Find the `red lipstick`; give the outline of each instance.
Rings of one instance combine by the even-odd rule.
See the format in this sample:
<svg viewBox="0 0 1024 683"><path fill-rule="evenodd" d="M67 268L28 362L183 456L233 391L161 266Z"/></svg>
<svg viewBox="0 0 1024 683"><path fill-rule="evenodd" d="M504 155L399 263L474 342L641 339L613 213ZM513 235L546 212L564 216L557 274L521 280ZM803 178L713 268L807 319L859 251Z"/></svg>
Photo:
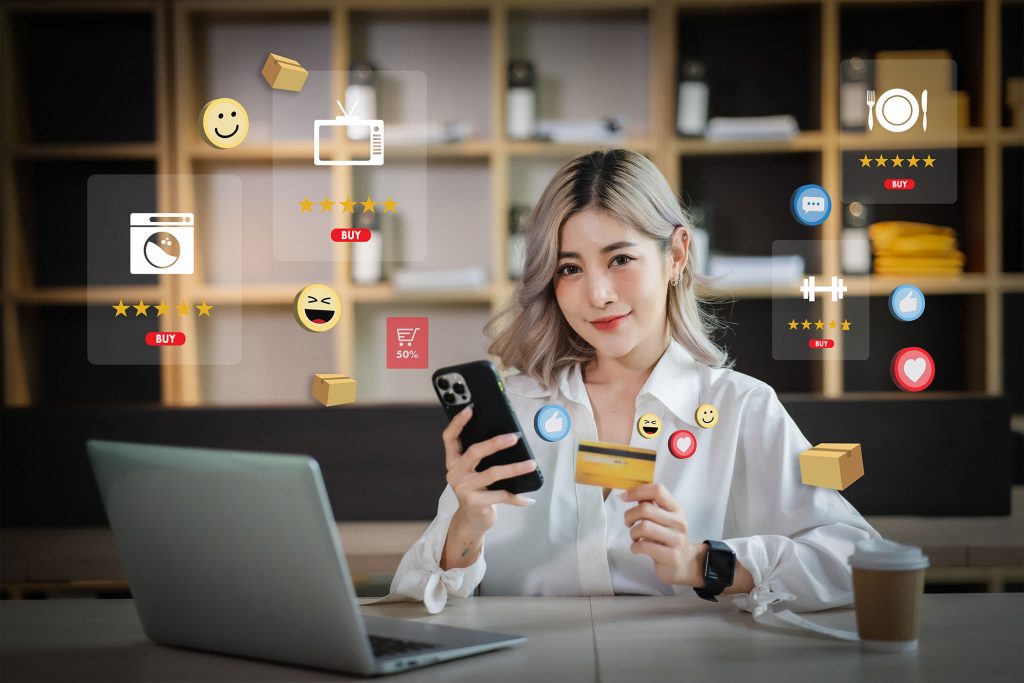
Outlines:
<svg viewBox="0 0 1024 683"><path fill-rule="evenodd" d="M628 313L616 316L611 316L591 321L590 322L597 330L605 331L614 329L620 325L621 323L629 314Z"/></svg>

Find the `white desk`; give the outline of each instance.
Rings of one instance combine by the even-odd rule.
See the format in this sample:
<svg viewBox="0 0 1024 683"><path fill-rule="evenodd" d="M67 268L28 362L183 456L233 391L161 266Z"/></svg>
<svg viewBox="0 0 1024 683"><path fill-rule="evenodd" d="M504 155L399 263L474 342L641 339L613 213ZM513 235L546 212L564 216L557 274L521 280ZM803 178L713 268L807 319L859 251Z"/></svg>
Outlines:
<svg viewBox="0 0 1024 683"><path fill-rule="evenodd" d="M858 681L1019 683L1024 675L1024 594L951 594L925 596L920 650L914 654L861 654L856 644L756 626L748 614L735 612L727 603L717 605L680 598L475 598L451 601L442 614L431 616L416 604L392 604L365 608L367 613L523 634L531 639L522 646L400 674L387 680L494 682L501 681L577 683L598 680L602 683L774 681L797 683ZM345 676L153 645L144 637L131 600L53 600L49 601L6 601L0 607L0 676L5 681L311 681L350 680ZM854 616L850 609L811 615L823 624L853 628Z"/></svg>

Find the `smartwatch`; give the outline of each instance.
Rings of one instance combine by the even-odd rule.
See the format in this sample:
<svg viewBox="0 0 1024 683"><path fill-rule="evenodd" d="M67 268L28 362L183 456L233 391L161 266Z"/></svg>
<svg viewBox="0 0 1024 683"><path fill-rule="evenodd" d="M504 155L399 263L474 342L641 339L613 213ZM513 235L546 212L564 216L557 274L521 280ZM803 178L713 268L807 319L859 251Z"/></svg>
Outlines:
<svg viewBox="0 0 1024 683"><path fill-rule="evenodd" d="M706 556L703 576L705 584L703 588L694 588L697 595L703 599L717 602L716 596L733 583L736 559L735 553L725 542L710 540L703 541L709 546Z"/></svg>

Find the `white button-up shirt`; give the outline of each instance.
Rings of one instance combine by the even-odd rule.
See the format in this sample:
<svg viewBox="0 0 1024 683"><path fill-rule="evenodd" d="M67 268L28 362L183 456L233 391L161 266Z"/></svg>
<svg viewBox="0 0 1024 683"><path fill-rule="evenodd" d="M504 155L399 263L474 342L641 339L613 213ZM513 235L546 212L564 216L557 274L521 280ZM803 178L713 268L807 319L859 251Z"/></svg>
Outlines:
<svg viewBox="0 0 1024 683"><path fill-rule="evenodd" d="M667 488L685 512L691 541L724 540L753 578L756 590L734 602L744 609L779 601L779 594L791 594L791 609L818 610L852 602L851 572L846 562L856 542L878 534L837 491L802 484L797 454L811 446L780 403L773 389L759 380L728 369L714 369L696 362L682 346L672 341L636 398L634 423L646 412L659 416L663 427L655 439L646 439L633 430L630 446L657 450L654 480ZM618 489L604 499L601 487L575 483L575 458L578 441L599 441L593 411L579 365L563 371L554 390L546 390L527 375L506 377L507 393L544 478L544 486L528 495L538 501L530 507L498 506L496 524L486 533L479 556L470 567L442 570L439 565L449 525L459 503L450 486L441 495L436 518L399 564L388 600L422 599L430 612L440 611L449 593L466 598L479 587L482 596L672 595L694 595L690 587L665 584L657 578L651 557L630 552L631 539L623 514L633 503L622 502ZM567 409L573 421L569 435L555 444L542 440L532 429L536 412L550 402ZM686 460L674 457L667 446L671 435L682 428L696 435L696 452ZM694 419L697 407L707 402L718 408L719 422L711 429L700 428Z"/></svg>

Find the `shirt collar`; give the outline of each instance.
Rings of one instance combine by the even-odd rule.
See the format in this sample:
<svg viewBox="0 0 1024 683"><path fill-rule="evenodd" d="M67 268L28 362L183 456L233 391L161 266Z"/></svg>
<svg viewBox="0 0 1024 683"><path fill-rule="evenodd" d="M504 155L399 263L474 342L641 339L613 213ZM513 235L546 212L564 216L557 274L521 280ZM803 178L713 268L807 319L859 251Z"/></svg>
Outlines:
<svg viewBox="0 0 1024 683"><path fill-rule="evenodd" d="M700 381L697 364L690 353L676 341L672 340L639 393L640 397L646 394L654 397L680 420L690 424L694 424L694 415L699 404L699 395ZM562 370L558 383L561 394L567 399L581 405L589 404L580 364L576 364Z"/></svg>
<svg viewBox="0 0 1024 683"><path fill-rule="evenodd" d="M672 340L639 394L649 394L659 401L681 421L691 424L695 422L694 416L700 401L700 378L698 365L689 352L676 341Z"/></svg>

